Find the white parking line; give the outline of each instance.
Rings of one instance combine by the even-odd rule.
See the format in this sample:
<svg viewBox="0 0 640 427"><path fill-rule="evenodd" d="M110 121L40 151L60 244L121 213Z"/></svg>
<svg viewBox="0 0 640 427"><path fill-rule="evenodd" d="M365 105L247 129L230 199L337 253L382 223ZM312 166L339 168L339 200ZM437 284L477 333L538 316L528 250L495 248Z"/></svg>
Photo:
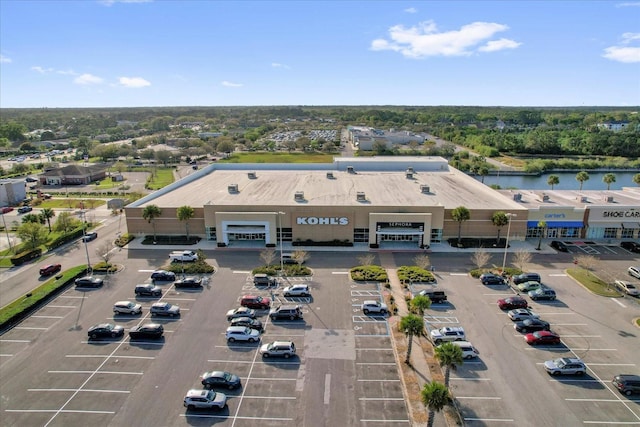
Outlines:
<svg viewBox="0 0 640 427"><path fill-rule="evenodd" d="M456 399L463 399L482 400L501 400L501 397L480 396L479 396L456 396Z"/></svg>
<svg viewBox="0 0 640 427"><path fill-rule="evenodd" d="M359 398L360 401L404 401L405 399L401 397L397 398L386 397L376 398L370 398L362 397L364 398Z"/></svg>
<svg viewBox="0 0 640 427"><path fill-rule="evenodd" d="M250 271L235 271L235 270L231 272L234 274L249 274L252 272Z"/></svg>
<svg viewBox="0 0 640 427"><path fill-rule="evenodd" d="M279 399L290 400L294 400L298 399L294 396L293 397L281 396L248 396L246 395L242 397L248 399Z"/></svg>
<svg viewBox="0 0 640 427"><path fill-rule="evenodd" d="M611 425L636 425L640 424L636 421L637 422L630 421L632 422L627 422L607 421L583 421L584 424L589 424L606 425L604 424Z"/></svg>
<svg viewBox="0 0 640 427"><path fill-rule="evenodd" d="M73 309L77 308L76 306L58 305L48 305L45 307L50 308L64 308Z"/></svg>
<svg viewBox="0 0 640 427"><path fill-rule="evenodd" d="M14 355L12 354L0 354L0 357L11 357Z"/></svg>
<svg viewBox="0 0 640 427"><path fill-rule="evenodd" d="M16 327L13 329L20 330L43 330L45 331L49 329L50 328L34 327L24 327L18 326L20 327Z"/></svg>
<svg viewBox="0 0 640 427"><path fill-rule="evenodd" d="M108 390L86 389L82 389L81 392L85 392L108 393L118 393L127 394L131 392L127 390ZM50 389L36 389L32 388L27 391L32 391L39 392L37 391L50 392L75 392L77 389L58 389L54 388Z"/></svg>
<svg viewBox="0 0 640 427"><path fill-rule="evenodd" d="M30 340L18 340L4 339L0 339L0 343L29 343L32 341Z"/></svg>
<svg viewBox="0 0 640 427"><path fill-rule="evenodd" d="M559 273L557 274L549 274L550 277L566 277L567 275L568 274L563 274Z"/></svg>
<svg viewBox="0 0 640 427"><path fill-rule="evenodd" d="M451 273L448 275L453 276L468 276L468 274L466 273Z"/></svg>
<svg viewBox="0 0 640 427"><path fill-rule="evenodd" d="M554 323L551 325L556 326L587 326L587 324L577 323Z"/></svg>
<svg viewBox="0 0 640 427"><path fill-rule="evenodd" d="M538 349L543 350L557 350L562 349L562 347L556 346L536 346L534 347L528 347L524 349L527 350L534 350ZM617 351L617 349L604 349L584 348L571 348L566 350L577 351Z"/></svg>
<svg viewBox="0 0 640 427"><path fill-rule="evenodd" d="M86 299L89 297L85 296L72 296L62 295L58 297L60 298L75 299Z"/></svg>
<svg viewBox="0 0 640 427"><path fill-rule="evenodd" d="M590 402L610 402L623 403L622 400L618 399L597 399L577 398L567 398L564 400L569 401Z"/></svg>
<svg viewBox="0 0 640 427"><path fill-rule="evenodd" d="M62 316L54 316L36 315L32 315L31 318L38 318L55 319L61 319L64 317Z"/></svg>
<svg viewBox="0 0 640 427"><path fill-rule="evenodd" d="M325 374L325 383L323 399L323 403L327 406L330 402L330 390L331 374Z"/></svg>
<svg viewBox="0 0 640 427"><path fill-rule="evenodd" d="M615 298L610 298L610 300L614 301L616 303L621 306L621 307L626 308L626 306L620 302Z"/></svg>
<svg viewBox="0 0 640 427"><path fill-rule="evenodd" d="M266 377L262 378L256 377L252 377L251 380L268 381L297 381L297 378L276 378ZM250 378L242 378L247 380Z"/></svg>
<svg viewBox="0 0 640 427"><path fill-rule="evenodd" d="M133 372L119 371L121 372L115 371L98 371L100 370L92 371L75 371L71 370L67 371L57 370L49 370L48 373L53 373L68 374L66 373L75 374L103 374L126 375L143 375L143 372ZM82 389L77 389L76 392L82 391Z"/></svg>
<svg viewBox="0 0 640 427"><path fill-rule="evenodd" d="M144 359L151 360L155 359L155 357L149 356L131 356L117 355L116 357L119 359ZM65 355L65 357L72 358L95 358L108 357L108 355L75 355L71 354L73 355Z"/></svg>
<svg viewBox="0 0 640 427"><path fill-rule="evenodd" d="M335 271L330 274L339 275L345 275L349 274L349 271Z"/></svg>
<svg viewBox="0 0 640 427"><path fill-rule="evenodd" d="M115 414L115 411L108 411L86 410L67 410L45 409L40 410L36 409L6 409L5 412L11 412L34 413L70 413L93 414Z"/></svg>
<svg viewBox="0 0 640 427"><path fill-rule="evenodd" d="M599 380L591 379L579 379L567 378L563 378L562 377L561 382L593 382L600 383L600 381ZM558 382L558 379L549 379L549 382Z"/></svg>
<svg viewBox="0 0 640 427"><path fill-rule="evenodd" d="M224 360L210 359L206 361L212 363L231 363L248 364L253 363L253 361L249 361L231 360Z"/></svg>
<svg viewBox="0 0 640 427"><path fill-rule="evenodd" d="M224 415L215 415L193 414L180 414L181 417L192 418L200 418L217 419L221 419L228 420L230 416ZM279 418L259 417L255 417L233 416L234 420L236 419L249 420L255 420L276 421L292 421L294 418Z"/></svg>

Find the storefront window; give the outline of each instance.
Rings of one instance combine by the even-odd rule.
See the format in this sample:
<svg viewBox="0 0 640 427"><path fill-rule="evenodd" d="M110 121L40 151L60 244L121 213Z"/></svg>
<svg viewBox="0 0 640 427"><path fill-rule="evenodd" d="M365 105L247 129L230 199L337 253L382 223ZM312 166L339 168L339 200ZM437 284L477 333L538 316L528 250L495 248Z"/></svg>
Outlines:
<svg viewBox="0 0 640 427"><path fill-rule="evenodd" d="M624 228L622 231L621 239L622 238L632 238L634 237L633 233L635 231L632 229Z"/></svg>
<svg viewBox="0 0 640 427"><path fill-rule="evenodd" d="M617 234L617 228L605 228L604 231L604 238L616 238Z"/></svg>
<svg viewBox="0 0 640 427"><path fill-rule="evenodd" d="M292 235L292 229L290 228L282 228L282 230L279 229L277 238L279 242L281 236L283 241L291 242L293 240ZM282 232L282 236L281 235L280 237L280 232Z"/></svg>
<svg viewBox="0 0 640 427"><path fill-rule="evenodd" d="M441 229L431 229L430 240L431 243L441 243L442 241L442 234L443 230Z"/></svg>
<svg viewBox="0 0 640 427"><path fill-rule="evenodd" d="M369 229L367 228L355 228L354 231L354 243L368 243L369 239Z"/></svg>
<svg viewBox="0 0 640 427"><path fill-rule="evenodd" d="M214 241L217 239L216 234L216 227L206 227L206 235L208 240L212 240Z"/></svg>

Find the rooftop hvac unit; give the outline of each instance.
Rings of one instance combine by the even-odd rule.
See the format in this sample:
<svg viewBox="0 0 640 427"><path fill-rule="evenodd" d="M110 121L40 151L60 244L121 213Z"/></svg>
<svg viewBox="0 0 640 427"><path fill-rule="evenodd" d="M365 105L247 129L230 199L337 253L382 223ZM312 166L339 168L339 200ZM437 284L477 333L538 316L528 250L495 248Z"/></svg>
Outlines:
<svg viewBox="0 0 640 427"><path fill-rule="evenodd" d="M605 196L605 201L608 203L613 203L614 201L614 197L612 196Z"/></svg>
<svg viewBox="0 0 640 427"><path fill-rule="evenodd" d="M548 202L550 200L550 196L545 194L543 194L542 197L542 201L544 202Z"/></svg>
<svg viewBox="0 0 640 427"><path fill-rule="evenodd" d="M334 175L333 172L327 172L326 175L327 179L334 179Z"/></svg>
<svg viewBox="0 0 640 427"><path fill-rule="evenodd" d="M304 196L304 192L302 191L296 191L294 195L294 200L297 201L303 201L305 200Z"/></svg>
<svg viewBox="0 0 640 427"><path fill-rule="evenodd" d="M363 202L366 201L366 196L364 192L357 192L357 201Z"/></svg>
<svg viewBox="0 0 640 427"><path fill-rule="evenodd" d="M228 184L228 189L229 193L239 193L238 184L230 184L229 186Z"/></svg>
<svg viewBox="0 0 640 427"><path fill-rule="evenodd" d="M410 166L410 167L407 168L407 172L414 173L415 173L414 168Z"/></svg>
<svg viewBox="0 0 640 427"><path fill-rule="evenodd" d="M513 200L517 202L521 202L522 200L522 193L515 193L513 196Z"/></svg>
<svg viewBox="0 0 640 427"><path fill-rule="evenodd" d="M347 172L353 174L355 173L354 167L352 166L347 166Z"/></svg>
<svg viewBox="0 0 640 427"><path fill-rule="evenodd" d="M251 179L256 179L256 173L253 171L249 172L248 173L248 178Z"/></svg>
<svg viewBox="0 0 640 427"><path fill-rule="evenodd" d="M405 173L407 179L413 179L413 171L408 169L407 169Z"/></svg>
<svg viewBox="0 0 640 427"><path fill-rule="evenodd" d="M582 203L586 203L588 202L588 198L585 196L580 196L580 202Z"/></svg>
<svg viewBox="0 0 640 427"><path fill-rule="evenodd" d="M424 193L430 193L430 187L427 185L421 185L420 188L421 192Z"/></svg>

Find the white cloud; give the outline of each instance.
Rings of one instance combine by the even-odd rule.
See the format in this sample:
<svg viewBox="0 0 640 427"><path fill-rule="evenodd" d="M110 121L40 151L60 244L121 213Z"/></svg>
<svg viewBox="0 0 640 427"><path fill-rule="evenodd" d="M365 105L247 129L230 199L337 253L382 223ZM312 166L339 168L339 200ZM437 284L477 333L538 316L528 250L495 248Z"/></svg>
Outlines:
<svg viewBox="0 0 640 427"><path fill-rule="evenodd" d="M409 7L411 8L404 9L404 12L413 14L418 12L419 11L415 8L413 7Z"/></svg>
<svg viewBox="0 0 640 427"><path fill-rule="evenodd" d="M603 57L615 61L625 63L635 63L640 62L640 47L630 46L628 45L640 40L640 33L632 33L628 32L622 34L622 39L619 45L609 47L604 50Z"/></svg>
<svg viewBox="0 0 640 427"><path fill-rule="evenodd" d="M131 88L138 88L150 86L151 84L150 82L140 77L120 77L118 80L120 85Z"/></svg>
<svg viewBox="0 0 640 427"><path fill-rule="evenodd" d="M478 50L484 52L491 52L498 51L506 49L514 49L518 47L522 44L509 39L502 38L500 39L487 42L484 46L479 47Z"/></svg>
<svg viewBox="0 0 640 427"><path fill-rule="evenodd" d="M72 70L57 70L56 73L62 75L69 75L74 76L78 75L77 73Z"/></svg>
<svg viewBox="0 0 640 427"><path fill-rule="evenodd" d="M274 68L279 68L290 69L290 67L288 65L274 62L270 65Z"/></svg>
<svg viewBox="0 0 640 427"><path fill-rule="evenodd" d="M100 0L97 2L106 6L111 6L116 3L149 3L153 1L154 0Z"/></svg>
<svg viewBox="0 0 640 427"><path fill-rule="evenodd" d="M45 74L55 71L51 68L44 68L40 66L32 66L31 69L32 70L37 72L41 74Z"/></svg>
<svg viewBox="0 0 640 427"><path fill-rule="evenodd" d="M241 87L244 85L240 83L235 83L227 81L223 81L221 84L226 87Z"/></svg>
<svg viewBox="0 0 640 427"><path fill-rule="evenodd" d="M0 55L0 63L11 63L12 61L12 59L3 55Z"/></svg>
<svg viewBox="0 0 640 427"><path fill-rule="evenodd" d="M517 47L520 43L507 39L501 39L496 41L488 40L498 33L508 30L508 26L502 24L483 22L476 22L462 26L459 30L439 32L434 21L424 21L415 26L407 28L402 25L393 26L389 30L389 39L377 39L372 42L371 49L375 51L384 50L390 50L400 52L403 56L411 58L421 58L433 56L468 56L478 51L488 52ZM483 47L477 46L486 41Z"/></svg>
<svg viewBox="0 0 640 427"><path fill-rule="evenodd" d="M103 83L103 79L97 76L95 76L91 74L86 73L79 76L74 79L74 83L81 85L88 85L99 84Z"/></svg>
<svg viewBox="0 0 640 427"><path fill-rule="evenodd" d="M616 7L640 7L640 2L623 2L625 3L620 3L616 4Z"/></svg>

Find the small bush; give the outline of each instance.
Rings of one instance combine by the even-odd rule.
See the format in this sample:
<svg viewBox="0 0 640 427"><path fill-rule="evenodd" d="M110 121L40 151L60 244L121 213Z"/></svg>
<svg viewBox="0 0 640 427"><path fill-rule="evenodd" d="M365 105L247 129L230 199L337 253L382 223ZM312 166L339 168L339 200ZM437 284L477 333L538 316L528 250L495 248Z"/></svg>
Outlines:
<svg viewBox="0 0 640 427"><path fill-rule="evenodd" d="M397 269L398 276L401 281L406 287L406 283L432 283L436 281L435 275L429 271L419 267L415 266L402 266Z"/></svg>
<svg viewBox="0 0 640 427"><path fill-rule="evenodd" d="M132 234L126 233L125 233L115 240L115 245L119 247L123 247L127 245L130 242L136 238Z"/></svg>
<svg viewBox="0 0 640 427"><path fill-rule="evenodd" d="M15 256L11 257L11 262L14 266L18 266L33 259L40 257L43 251L39 248L36 249L24 251L15 255Z"/></svg>
<svg viewBox="0 0 640 427"><path fill-rule="evenodd" d="M372 265L368 265L366 266L359 266L352 268L350 272L352 280L357 281L374 281L383 282L389 280L385 269L380 266Z"/></svg>

